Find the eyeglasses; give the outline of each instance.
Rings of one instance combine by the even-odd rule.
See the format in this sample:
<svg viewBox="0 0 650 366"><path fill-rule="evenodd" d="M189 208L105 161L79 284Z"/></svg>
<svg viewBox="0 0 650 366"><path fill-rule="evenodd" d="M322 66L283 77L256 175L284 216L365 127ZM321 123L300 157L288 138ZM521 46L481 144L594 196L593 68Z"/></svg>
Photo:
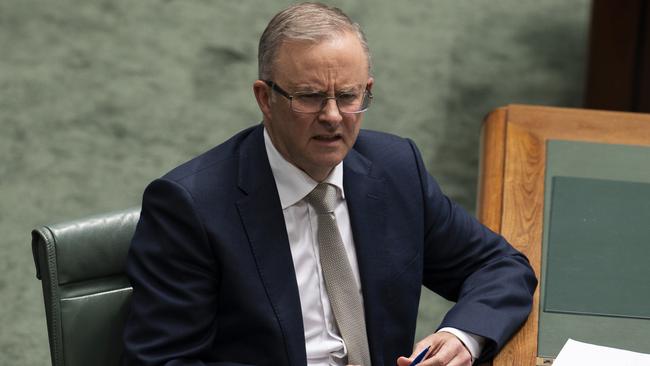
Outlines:
<svg viewBox="0 0 650 366"><path fill-rule="evenodd" d="M321 92L298 92L291 94L279 87L275 82L268 80L263 80L270 88L289 100L291 109L295 112L304 113L319 113L324 107L329 99L334 99L340 112L348 114L355 114L364 112L368 109L373 97L371 92L366 89L363 93L349 92L342 92L333 97Z"/></svg>

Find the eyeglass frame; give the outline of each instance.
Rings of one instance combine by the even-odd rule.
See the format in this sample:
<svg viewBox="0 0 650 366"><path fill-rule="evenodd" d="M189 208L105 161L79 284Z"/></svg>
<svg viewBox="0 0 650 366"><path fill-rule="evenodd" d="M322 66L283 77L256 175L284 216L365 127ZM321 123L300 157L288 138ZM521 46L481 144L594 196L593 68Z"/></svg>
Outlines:
<svg viewBox="0 0 650 366"><path fill-rule="evenodd" d="M290 107L292 111L299 113L312 114L316 114L321 112L325 106L328 100L333 99L335 100L338 109L340 113L347 114L358 114L367 111L371 103L373 96L370 90L366 88L364 91L364 95L362 101L366 98L369 98L366 108L353 112L346 112L341 110L339 106L338 101L339 96L331 96L323 95L323 101L321 106L319 110L312 112L298 111L293 108L293 98L298 94L302 94L301 92L297 92L292 94L286 91L282 88L275 82L271 80L261 80L273 90L290 101Z"/></svg>

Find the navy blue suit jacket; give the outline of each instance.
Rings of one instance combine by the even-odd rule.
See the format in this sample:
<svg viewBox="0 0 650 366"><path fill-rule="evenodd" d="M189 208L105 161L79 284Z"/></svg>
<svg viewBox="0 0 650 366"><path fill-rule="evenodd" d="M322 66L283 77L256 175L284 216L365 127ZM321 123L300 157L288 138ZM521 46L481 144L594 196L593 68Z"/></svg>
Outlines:
<svg viewBox="0 0 650 366"><path fill-rule="evenodd" d="M134 289L130 315L124 331L125 364L154 365L306 365L305 342L298 289L280 202L264 146L262 125L243 131L221 145L182 165L149 185L144 193L141 217L130 250L127 268ZM456 303L440 326L449 326L487 337L487 344L482 359L491 358L525 320L530 310L536 279L525 257L447 198L425 169L418 151L412 141L379 132L361 131L356 144L344 160L344 186L356 248L364 301L369 345L373 366L394 365L398 356L410 354L413 346L421 284Z"/></svg>

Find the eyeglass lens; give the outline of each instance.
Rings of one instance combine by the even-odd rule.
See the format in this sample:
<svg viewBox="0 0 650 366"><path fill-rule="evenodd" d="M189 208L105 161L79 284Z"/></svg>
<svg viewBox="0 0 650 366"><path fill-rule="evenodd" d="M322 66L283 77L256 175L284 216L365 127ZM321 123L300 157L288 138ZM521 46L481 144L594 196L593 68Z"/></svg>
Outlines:
<svg viewBox="0 0 650 366"><path fill-rule="evenodd" d="M370 103L371 97L368 91L364 91L363 93L347 93L341 94L335 97L329 97L320 93L294 94L291 101L292 109L297 112L314 113L321 111L325 106L329 99L335 99L338 107L341 112L348 113L359 113L367 110Z"/></svg>

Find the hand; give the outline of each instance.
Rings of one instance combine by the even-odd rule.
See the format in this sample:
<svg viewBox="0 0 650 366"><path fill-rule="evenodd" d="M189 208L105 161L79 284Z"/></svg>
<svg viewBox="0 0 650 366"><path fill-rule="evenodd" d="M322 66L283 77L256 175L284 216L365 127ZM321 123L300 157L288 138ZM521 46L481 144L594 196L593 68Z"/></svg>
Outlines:
<svg viewBox="0 0 650 366"><path fill-rule="evenodd" d="M426 337L415 345L413 352L408 358L404 357L399 357L397 361L397 366L408 366L417 355L421 351L429 345L432 345L426 357L419 365L424 366L471 366L472 362L472 357L469 351L459 339L451 333L443 332L439 332Z"/></svg>

